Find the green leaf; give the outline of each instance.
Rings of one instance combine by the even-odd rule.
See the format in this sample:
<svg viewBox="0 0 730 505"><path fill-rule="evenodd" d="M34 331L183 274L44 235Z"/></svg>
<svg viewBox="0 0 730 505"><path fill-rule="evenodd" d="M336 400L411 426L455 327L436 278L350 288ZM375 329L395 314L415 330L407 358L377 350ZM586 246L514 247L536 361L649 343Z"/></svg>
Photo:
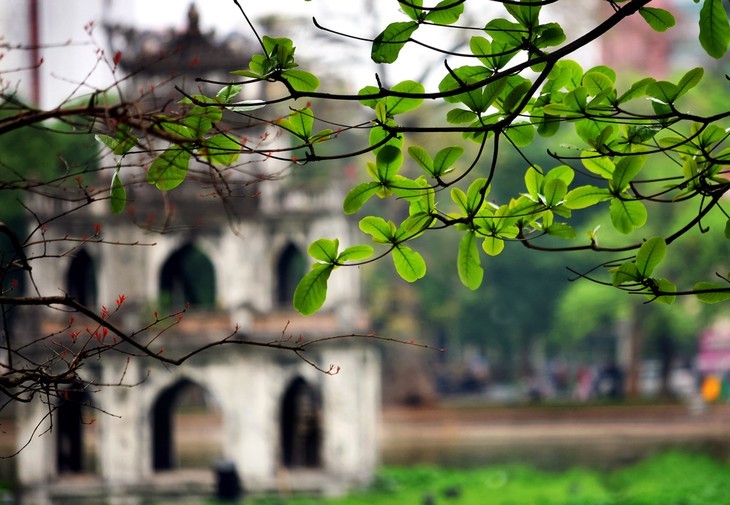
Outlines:
<svg viewBox="0 0 730 505"><path fill-rule="evenodd" d="M425 149L419 146L410 146L407 152L423 169L427 173L431 176L435 176L433 165L433 160Z"/></svg>
<svg viewBox="0 0 730 505"><path fill-rule="evenodd" d="M469 214L474 214L479 208L481 203L488 194L489 192L488 180L485 178L476 178L470 185L467 191L467 199L466 203Z"/></svg>
<svg viewBox="0 0 730 505"><path fill-rule="evenodd" d="M385 100L386 108L389 115L393 116L404 113L417 108L422 104L423 98L415 98L391 96L387 96ZM392 87L391 91L407 94L423 94L425 90L423 85L415 81L408 80L399 83Z"/></svg>
<svg viewBox="0 0 730 505"><path fill-rule="evenodd" d="M411 201L420 199L425 191L423 187L416 181L399 175L395 175L387 182L387 188L399 197Z"/></svg>
<svg viewBox="0 0 730 505"><path fill-rule="evenodd" d="M504 249L505 245L504 240L496 236L487 236L482 243L482 250L487 254L491 256L496 256L500 254Z"/></svg>
<svg viewBox="0 0 730 505"><path fill-rule="evenodd" d="M645 96L647 86L657 81L653 78L644 78L632 84L632 86L622 95L618 98L617 103L620 104L640 97Z"/></svg>
<svg viewBox="0 0 730 505"><path fill-rule="evenodd" d="M278 121L279 125L297 137L307 142L311 138L314 119L311 109L306 108L301 110L296 110L291 113L288 119L283 119Z"/></svg>
<svg viewBox="0 0 730 505"><path fill-rule="evenodd" d="M388 121L388 117L387 108L384 100L379 100L375 105L376 122L384 124Z"/></svg>
<svg viewBox="0 0 730 505"><path fill-rule="evenodd" d="M314 134L310 138L311 143L317 143L326 141L337 137L333 129L323 129Z"/></svg>
<svg viewBox="0 0 730 505"><path fill-rule="evenodd" d="M225 134L220 133L204 141L202 152L209 161L214 164L226 166L230 166L237 161L241 150L241 147L238 141Z"/></svg>
<svg viewBox="0 0 730 505"><path fill-rule="evenodd" d="M697 298L704 303L713 304L721 302L730 299L730 287L726 284L721 284L709 282L699 282L693 286L693 291L704 291L717 290L713 292L696 293ZM716 291L718 290L726 290L724 291Z"/></svg>
<svg viewBox="0 0 730 505"><path fill-rule="evenodd" d="M447 122L451 124L462 124L471 123L476 121L478 117L475 113L469 110L456 108L451 110L447 113L446 118Z"/></svg>
<svg viewBox="0 0 730 505"><path fill-rule="evenodd" d="M378 151L376 158L376 167L379 181L384 183L392 180L402 165L403 161L403 154L401 150L393 146L387 145Z"/></svg>
<svg viewBox="0 0 730 505"><path fill-rule="evenodd" d="M575 174L574 170L570 166L566 165L560 165L555 167L549 171L545 174L545 183L551 180L558 179L564 182L568 186L571 184L574 178Z"/></svg>
<svg viewBox="0 0 730 505"><path fill-rule="evenodd" d="M117 168L114 173L112 178L110 190L110 206L113 214L119 214L123 212L125 208L127 199L126 195L126 191L119 176L119 168Z"/></svg>
<svg viewBox="0 0 730 505"><path fill-rule="evenodd" d="M403 136L392 135L382 127L376 126L370 130L369 139L369 143L372 147L381 143L381 142L385 142L384 144L374 150L375 155L386 146L392 146L398 149L400 149L403 143ZM392 120L388 120L385 124L388 126L395 126L395 122Z"/></svg>
<svg viewBox="0 0 730 505"><path fill-rule="evenodd" d="M376 95L380 94L381 90L377 87L373 86L365 86L358 91L358 96L365 96ZM360 103L369 108L374 109L380 98L369 98L360 100Z"/></svg>
<svg viewBox="0 0 730 505"><path fill-rule="evenodd" d="M584 141L590 145L594 145L597 138L605 138L603 133L608 123L589 119L584 119L577 122L575 126L575 131ZM611 130L614 128L610 126Z"/></svg>
<svg viewBox="0 0 730 505"><path fill-rule="evenodd" d="M654 279L656 286L657 290L667 293L676 293L677 289L675 284L666 279L660 278L662 279ZM662 295L655 299L658 302L664 304L671 305L676 300L676 296L668 295ZM649 295L650 299L654 299L653 295Z"/></svg>
<svg viewBox="0 0 730 505"><path fill-rule="evenodd" d="M285 38L275 38L265 35L262 40L265 51L270 55L280 55L289 56L294 53L294 48L292 40Z"/></svg>
<svg viewBox="0 0 730 505"><path fill-rule="evenodd" d="M327 282L334 266L330 264L320 263L316 263L312 266L312 270L304 276L298 284L294 293L293 302L295 309L303 315L309 315L315 312L321 308L325 301L327 292Z"/></svg>
<svg viewBox="0 0 730 505"><path fill-rule="evenodd" d="M452 201L457 204L464 215L469 215L469 208L466 194L460 188L456 187L452 187L450 194Z"/></svg>
<svg viewBox="0 0 730 505"><path fill-rule="evenodd" d="M419 253L404 245L397 245L392 252L393 261L397 272L402 278L408 282L413 282L425 276L426 272L426 264L423 258Z"/></svg>
<svg viewBox="0 0 730 505"><path fill-rule="evenodd" d="M626 190L633 179L640 173L647 158L643 156L626 156L621 158L615 165L615 169L611 181L611 186L614 191L618 192L622 192Z"/></svg>
<svg viewBox="0 0 730 505"><path fill-rule="evenodd" d="M636 266L639 273L643 279L649 278L654 270L663 260L666 254L666 243L663 237L655 237L644 242L637 253L636 260Z"/></svg>
<svg viewBox="0 0 730 505"><path fill-rule="evenodd" d="M581 161L584 167L591 172L604 178L610 180L612 179L615 168L614 163L607 157L601 156L597 156L596 153L588 151L583 151L581 154Z"/></svg>
<svg viewBox="0 0 730 505"><path fill-rule="evenodd" d="M352 246L345 249L340 253L336 260L339 265L349 261L362 261L372 256L374 252L372 246L366 245L355 245L357 246Z"/></svg>
<svg viewBox="0 0 730 505"><path fill-rule="evenodd" d="M413 20L408 22L395 22L388 25L385 30L376 37L372 45L371 58L375 63L392 63L396 61L401 50L418 27L418 23Z"/></svg>
<svg viewBox="0 0 730 505"><path fill-rule="evenodd" d="M541 4L530 1L529 4L525 1L525 5L521 5L514 3L505 3L504 6L511 15L523 26L527 28L534 28L538 25L539 13L541 9Z"/></svg>
<svg viewBox="0 0 730 505"><path fill-rule="evenodd" d="M217 94L216 98L220 103L229 104L233 98L239 94L242 90L243 86L240 84L230 84L221 89Z"/></svg>
<svg viewBox="0 0 730 505"><path fill-rule="evenodd" d="M573 227L565 223L554 223L544 229L549 236L553 236L567 240L571 240L576 237L576 233Z"/></svg>
<svg viewBox="0 0 730 505"><path fill-rule="evenodd" d="M531 89L532 82L524 78L521 82L512 88L502 102L502 108L505 113L509 114L515 112L528 91Z"/></svg>
<svg viewBox="0 0 730 505"><path fill-rule="evenodd" d="M725 55L730 41L730 23L728 19L728 15L723 5L722 0L705 0L700 12L699 25L700 30L699 39L702 46L708 54L714 58L719 59Z"/></svg>
<svg viewBox="0 0 730 505"><path fill-rule="evenodd" d="M437 152L433 162L433 171L435 176L441 176L453 170L453 164L464 154L464 148L460 146L449 146Z"/></svg>
<svg viewBox="0 0 730 505"><path fill-rule="evenodd" d="M639 13L650 26L657 32L664 32L675 25L675 20L673 15L666 10L657 8L645 7L639 8Z"/></svg>
<svg viewBox="0 0 730 505"><path fill-rule="evenodd" d="M529 122L513 122L504 132L505 134L514 145L518 147L524 147L529 145L533 141L535 133L535 127Z"/></svg>
<svg viewBox="0 0 730 505"><path fill-rule="evenodd" d="M211 98L203 94L195 94L187 96L177 102L180 104L187 105L214 104L217 105L221 103L218 99Z"/></svg>
<svg viewBox="0 0 730 505"><path fill-rule="evenodd" d="M604 91L613 89L613 81L607 76L604 73L596 71L589 71L583 76L582 85L585 86L589 95L595 96Z"/></svg>
<svg viewBox="0 0 730 505"><path fill-rule="evenodd" d="M401 10L409 17L414 21L420 21L424 15L424 12L422 8L423 0L412 0L407 3L404 3L400 5Z"/></svg>
<svg viewBox="0 0 730 505"><path fill-rule="evenodd" d="M304 93L308 93L316 91L319 87L320 83L319 79L315 75L305 71L294 69L287 69L281 73L282 78L296 91Z"/></svg>
<svg viewBox="0 0 730 505"><path fill-rule="evenodd" d="M726 224L724 230L724 235L726 239L730 239L730 220L729 218L726 222Z"/></svg>
<svg viewBox="0 0 730 505"><path fill-rule="evenodd" d="M676 84L666 81L657 81L648 85L646 91L648 95L655 98L661 104L672 104L679 95L680 91Z"/></svg>
<svg viewBox="0 0 730 505"><path fill-rule="evenodd" d="M127 129L120 127L115 138L108 135L100 134L95 135L95 139L99 142L107 146L116 155L121 155L125 154L135 146L138 138Z"/></svg>
<svg viewBox="0 0 730 505"><path fill-rule="evenodd" d="M457 22L464 10L464 2L457 0L441 0L433 10L429 10L425 17L425 20L439 25L450 25Z"/></svg>
<svg viewBox="0 0 730 505"><path fill-rule="evenodd" d="M706 148L710 147L714 144L718 143L725 139L728 134L728 131L714 124L708 124L704 130L700 134L700 145ZM725 153L721 152L717 156L718 159L722 159Z"/></svg>
<svg viewBox="0 0 730 505"><path fill-rule="evenodd" d="M381 189L381 183L374 180L373 182L363 183L350 190L346 196L343 203L343 209L346 214L352 214L356 212L374 195Z"/></svg>
<svg viewBox="0 0 730 505"><path fill-rule="evenodd" d="M560 116L554 116L550 114L543 114L537 118L539 122L536 124L538 125L537 132L541 137L550 137L556 134L560 128L561 122L558 118ZM532 123L535 123L534 119Z"/></svg>
<svg viewBox="0 0 730 505"><path fill-rule="evenodd" d="M704 69L701 67L697 67L693 69L684 74L684 76L680 80L677 85L678 91L677 98L683 95L696 86L701 80L704 74Z"/></svg>
<svg viewBox="0 0 730 505"><path fill-rule="evenodd" d="M180 147L174 146L168 148L159 156L151 164L147 174L147 182L154 185L161 190L171 190L178 186L185 180L188 170L188 166L191 155L189 151Z"/></svg>
<svg viewBox="0 0 730 505"><path fill-rule="evenodd" d="M262 74L260 66L252 59L249 69L236 70L230 72L231 74L260 80L265 78L263 74Z"/></svg>
<svg viewBox="0 0 730 505"><path fill-rule="evenodd" d="M483 81L491 76L493 72L490 69L483 66L463 66L451 70L439 83L439 92L446 93L462 90L465 84L472 84ZM465 100L480 101L483 95L482 91L478 89L471 92L445 96L443 98L446 103L466 103ZM473 93L473 98L467 97L468 93Z"/></svg>
<svg viewBox="0 0 730 505"><path fill-rule="evenodd" d="M646 223L647 217L647 212L646 208L642 202L634 200L623 200L619 198L614 198L611 202L609 211L611 220L615 228L622 233L626 234L631 233L634 229L642 226Z"/></svg>
<svg viewBox="0 0 730 505"><path fill-rule="evenodd" d="M612 83L616 82L617 75L614 69L605 65L598 65L591 68L585 73L592 73L597 72L602 74L609 78Z"/></svg>
<svg viewBox="0 0 730 505"><path fill-rule="evenodd" d="M183 124L176 122L172 121L164 120L156 125L156 126L162 129L164 132L169 133L175 136L187 139L191 139L195 138L194 131L189 127Z"/></svg>
<svg viewBox="0 0 730 505"><path fill-rule="evenodd" d="M458 251L457 264L458 275L463 285L472 290L476 290L481 285L484 273L479 256L479 253L476 241L476 235L474 231L470 230L461 238Z"/></svg>
<svg viewBox="0 0 730 505"><path fill-rule="evenodd" d="M643 279L634 262L629 261L622 264L616 269L613 272L612 279L612 283L614 286L618 286L629 283L631 284L641 282Z"/></svg>
<svg viewBox="0 0 730 505"><path fill-rule="evenodd" d="M524 177L525 184L529 195L534 201L538 201L538 196L542 189L544 178L543 173L539 169L539 167L529 166Z"/></svg>
<svg viewBox="0 0 730 505"><path fill-rule="evenodd" d="M492 53L491 43L485 37L477 36L472 36L470 40L469 46L472 53L481 62L488 67L491 67L491 63L488 56Z"/></svg>
<svg viewBox="0 0 730 505"><path fill-rule="evenodd" d="M392 222L387 222L382 218L375 216L365 216L359 223L360 230L365 233L371 235L373 241L377 243L386 244L390 244L393 240L395 232L395 228Z"/></svg>
<svg viewBox="0 0 730 505"><path fill-rule="evenodd" d="M187 114L182 123L190 129L190 133L193 138L202 138L206 133L212 129L212 125L220 121L222 117L222 110L218 107L208 107L194 106Z"/></svg>
<svg viewBox="0 0 730 505"><path fill-rule="evenodd" d="M550 180L546 180L543 185L542 195L544 204L549 208L551 208L561 204L567 193L567 186L565 182L559 179L554 179Z"/></svg>
<svg viewBox="0 0 730 505"><path fill-rule="evenodd" d="M503 18L496 18L489 21L486 25L484 29L492 38L492 46L493 52L497 52L494 47L495 43L499 43L503 44L508 48L515 48L523 45L523 40L529 36L529 31L518 23L515 23Z"/></svg>
<svg viewBox="0 0 730 505"><path fill-rule="evenodd" d="M311 244L308 249L308 254L316 260L331 264L335 263L338 255L339 243L339 239L329 239L323 238L317 240Z"/></svg>
<svg viewBox="0 0 730 505"><path fill-rule="evenodd" d="M578 187L568 192L565 197L565 207L574 210L583 209L611 199L611 194L609 190L605 188L600 188L589 185Z"/></svg>
<svg viewBox="0 0 730 505"><path fill-rule="evenodd" d="M421 235L430 225L434 219L428 212L416 212L403 221L396 232L396 239L401 240L414 238Z"/></svg>

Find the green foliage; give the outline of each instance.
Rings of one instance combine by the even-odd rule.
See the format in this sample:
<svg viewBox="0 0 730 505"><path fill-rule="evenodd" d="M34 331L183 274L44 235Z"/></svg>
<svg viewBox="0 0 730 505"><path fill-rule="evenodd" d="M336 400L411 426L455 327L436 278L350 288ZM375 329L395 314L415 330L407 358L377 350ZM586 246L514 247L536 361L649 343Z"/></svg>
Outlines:
<svg viewBox="0 0 730 505"><path fill-rule="evenodd" d="M346 248L339 252L339 239L319 239L310 245L308 252L317 262L312 265L311 271L302 278L295 291L293 302L298 311L306 315L311 314L319 310L326 300L327 282L332 271L336 268L349 262L358 262L368 258L374 253L371 246L354 246Z"/></svg>
<svg viewBox="0 0 730 505"><path fill-rule="evenodd" d="M586 69L571 59L573 52L600 39L606 29L619 29L627 16L640 16L657 32L671 31L677 22L674 15L643 0L618 1L608 19L570 42L563 29L537 1L501 1L503 11L480 21L481 32L469 21L469 37L461 47L447 50L418 41L419 33L455 33L461 26L466 0L443 0L434 6L418 0L398 3L403 17L384 26L370 46L370 58L377 64L406 65L403 48L410 43L425 46L447 57L435 91L412 79L385 86L379 79L353 95L319 92L319 78L298 68L292 39L261 36L261 52L252 56L247 69L232 73L257 82L283 84L288 94L271 102L309 98L337 103L357 101L367 109L369 122L352 125L353 130L369 129L368 147L336 155L336 160L370 151L375 158L365 162L369 179L354 184L342 202L345 215L368 210L359 228L391 258L400 277L411 283L426 275L426 261L411 245L412 240L448 227L460 233L452 248L458 279L471 290L479 288L485 279L483 262L521 245L545 251L590 251L607 256L585 277L666 303L696 291L700 302L721 302L730 290L730 281L720 273L710 282L696 278L680 289L670 278L653 274L665 256L670 258L676 241L713 214L729 215L722 197L730 188L726 172L730 156L728 110L697 111L689 107L706 75L701 66L664 81L648 76L629 82L615 69L602 65ZM214 167L238 163L239 141L217 130L224 110L268 105L254 102L231 103L247 84L230 84L211 97L192 95L181 102L185 109L181 116L157 116L154 128L169 144L149 167L148 181L162 190L172 190L186 179L190 160L204 158ZM318 144L332 141L339 136L329 128L317 130L317 110L309 103L305 108L292 106L288 115L272 123L294 140L292 149L305 151L305 163L328 158L318 154ZM700 47L713 58L723 57L730 42L730 24L722 0L703 0L697 17ZM320 263L304 279L295 307L308 314L323 304L329 275L341 261L312 256ZM696 214L673 230L643 231L662 207L692 201ZM538 139L571 134L570 143L550 147L551 159L541 166L524 154ZM133 133L121 128L100 140L120 157L133 147ZM616 229L615 245L603 245L604 232L595 223L586 234L575 232L587 220ZM370 204L373 196L394 202L379 209L402 208L395 223ZM123 209L122 174L118 170L112 186L114 212ZM499 164L499 152L513 149L522 165L506 167ZM506 170L515 181L525 174L519 189L497 177ZM666 168L661 174L647 168L660 165ZM267 155L281 156L279 152L262 150Z"/></svg>
<svg viewBox="0 0 730 505"><path fill-rule="evenodd" d="M655 31L664 32L675 25L675 20L673 15L669 12L663 9L644 7L639 10L640 14Z"/></svg>
<svg viewBox="0 0 730 505"><path fill-rule="evenodd" d="M699 40L702 46L709 55L715 58L722 58L725 54L730 43L730 24L728 21L728 16L724 6L722 0L703 0L703 4L700 14L699 24L700 30Z"/></svg>
<svg viewBox="0 0 730 505"><path fill-rule="evenodd" d="M553 505L681 505L725 504L730 491L727 477L728 465L703 456L670 452L651 457L632 466L610 472L602 472L579 468L561 472L544 472L526 465L500 465L471 469L442 469L424 466L408 468L386 468L381 471L372 489L341 498L323 500L319 498L295 498L279 501L283 505L311 505L317 503L332 505L376 505L398 503L420 503L428 497L441 502L462 505L479 505L486 503L497 505L525 505L530 504ZM265 505L269 498L253 499L253 505Z"/></svg>

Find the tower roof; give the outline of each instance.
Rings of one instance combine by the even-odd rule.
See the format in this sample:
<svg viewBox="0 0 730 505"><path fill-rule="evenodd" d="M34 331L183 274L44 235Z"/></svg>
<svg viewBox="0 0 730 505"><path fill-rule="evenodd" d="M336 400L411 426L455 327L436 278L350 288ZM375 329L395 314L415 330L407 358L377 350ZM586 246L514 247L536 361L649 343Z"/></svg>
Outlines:
<svg viewBox="0 0 730 505"><path fill-rule="evenodd" d="M109 45L114 52L121 51L122 55L119 65L123 71L144 76L168 76L192 73L199 75L226 72L245 68L255 50L253 43L241 34L233 33L222 39L216 39L214 32L202 33L199 24L199 14L195 4L191 3L188 13L187 27L181 33L171 29L165 32L150 30L138 30L133 27L109 24L105 26L109 37Z"/></svg>

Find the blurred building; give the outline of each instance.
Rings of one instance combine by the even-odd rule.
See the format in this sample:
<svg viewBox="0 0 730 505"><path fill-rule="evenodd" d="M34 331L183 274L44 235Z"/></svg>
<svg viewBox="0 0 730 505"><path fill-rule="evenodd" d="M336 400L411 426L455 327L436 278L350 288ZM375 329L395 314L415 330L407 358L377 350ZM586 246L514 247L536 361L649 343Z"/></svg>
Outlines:
<svg viewBox="0 0 730 505"><path fill-rule="evenodd" d="M216 346L175 368L144 357L127 345L84 367L84 380L101 385L123 383L125 387L75 388L73 383L60 398L18 407L18 442L25 445L16 460L24 504L73 501L108 502L128 497L206 496L214 492L215 477L233 476L247 492L290 492L339 493L371 481L378 458L377 431L380 393L378 356L367 342L343 338L309 347L304 359L289 351L266 348L267 343L289 344L368 329L361 303L358 269L340 269L330 280L327 304L315 315L305 318L292 310L293 291L307 268L306 247L315 239L338 237L344 246L352 243L353 227L340 210L343 194L337 184L321 190L282 189L281 181L272 182L290 163L251 154L234 167L216 172L206 165L192 161L187 181L165 195L145 182L145 154L131 154L120 171L128 192L127 214L114 216L104 199L78 211L79 194L65 193L28 202L41 219L57 216L47 233L91 239L71 244L63 240L42 245L35 253L49 259L34 262L33 275L41 294L68 293L90 308L113 307L125 295L114 323L131 333L158 319L164 322L135 337L168 356L179 356L229 336L255 344ZM130 75L118 92L145 93L138 106L162 111L171 102L172 83L195 87L193 75L217 78L251 58L247 40L236 36L218 40L200 30L193 7L186 31L161 33L108 25L112 45L124 53L119 69ZM66 312L40 311L26 314L26 335L58 335L72 353L78 337L70 337L83 318L71 323ZM222 125L230 134L284 148L283 139L267 135L266 126L248 117L225 115ZM341 369L334 377L322 372L332 365ZM106 159L101 162L113 166L117 160ZM53 343L44 352L58 352Z"/></svg>

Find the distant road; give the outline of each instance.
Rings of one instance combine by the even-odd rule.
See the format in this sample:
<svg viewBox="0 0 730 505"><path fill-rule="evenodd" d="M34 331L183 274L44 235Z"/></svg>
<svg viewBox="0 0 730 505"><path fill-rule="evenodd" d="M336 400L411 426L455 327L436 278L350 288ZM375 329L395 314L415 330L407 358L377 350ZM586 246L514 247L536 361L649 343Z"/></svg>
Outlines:
<svg viewBox="0 0 730 505"><path fill-rule="evenodd" d="M730 462L730 404L708 407L702 412L692 412L684 405L632 406L528 407L505 408L501 407L471 408L467 407L445 408L387 408L382 412L381 445L384 464L405 465L426 463L450 466L470 466L512 462L525 462L549 469L561 469L576 465L584 465L600 468L612 468L631 463L656 452L673 449L703 452Z"/></svg>

